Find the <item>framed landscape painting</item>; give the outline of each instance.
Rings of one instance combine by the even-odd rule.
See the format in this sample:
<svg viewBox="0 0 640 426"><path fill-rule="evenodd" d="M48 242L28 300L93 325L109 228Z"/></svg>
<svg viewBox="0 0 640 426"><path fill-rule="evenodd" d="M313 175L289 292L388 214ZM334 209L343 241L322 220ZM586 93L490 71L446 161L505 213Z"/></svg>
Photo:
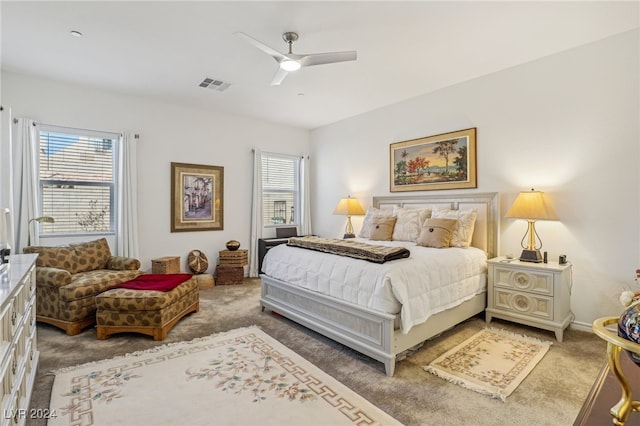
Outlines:
<svg viewBox="0 0 640 426"><path fill-rule="evenodd" d="M390 144L390 192L411 191L419 191L470 188L477 188L476 173L476 127L463 130Z"/></svg>
<svg viewBox="0 0 640 426"><path fill-rule="evenodd" d="M171 232L223 230L223 201L224 167L171 162Z"/></svg>

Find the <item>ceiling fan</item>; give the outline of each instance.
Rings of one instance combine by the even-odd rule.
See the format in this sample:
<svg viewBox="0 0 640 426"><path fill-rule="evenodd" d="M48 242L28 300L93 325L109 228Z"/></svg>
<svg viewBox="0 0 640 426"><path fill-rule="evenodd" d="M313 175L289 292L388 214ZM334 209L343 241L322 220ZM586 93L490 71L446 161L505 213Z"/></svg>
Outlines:
<svg viewBox="0 0 640 426"><path fill-rule="evenodd" d="M271 86L280 85L289 72L296 71L303 67L349 61L357 60L357 51L349 51L313 54L294 54L292 51L292 46L299 38L298 34L294 32L285 32L282 36L283 40L288 44L288 53L283 54L242 32L236 32L235 34L269 55L278 62L279 68L271 82Z"/></svg>

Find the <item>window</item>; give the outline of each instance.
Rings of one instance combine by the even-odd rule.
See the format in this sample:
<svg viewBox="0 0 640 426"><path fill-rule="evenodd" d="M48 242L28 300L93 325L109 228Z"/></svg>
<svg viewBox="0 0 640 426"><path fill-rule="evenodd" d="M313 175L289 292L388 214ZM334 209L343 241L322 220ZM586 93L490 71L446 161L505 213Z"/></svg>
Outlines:
<svg viewBox="0 0 640 426"><path fill-rule="evenodd" d="M115 233L115 218L118 134L78 130L54 126L42 125L40 130L39 151L39 178L42 215L54 217L55 223L41 223L40 236L63 234Z"/></svg>
<svg viewBox="0 0 640 426"><path fill-rule="evenodd" d="M264 226L293 225L298 225L300 221L300 157L278 154L262 153L262 182L263 222Z"/></svg>

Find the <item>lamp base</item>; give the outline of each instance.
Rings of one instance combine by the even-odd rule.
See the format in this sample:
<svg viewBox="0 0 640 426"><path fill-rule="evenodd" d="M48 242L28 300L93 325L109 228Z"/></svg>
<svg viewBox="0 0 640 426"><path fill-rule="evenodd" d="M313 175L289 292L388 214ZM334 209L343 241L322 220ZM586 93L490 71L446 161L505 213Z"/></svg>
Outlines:
<svg viewBox="0 0 640 426"><path fill-rule="evenodd" d="M346 239L355 238L355 234L351 233L345 233L343 237L343 239Z"/></svg>
<svg viewBox="0 0 640 426"><path fill-rule="evenodd" d="M520 261L538 263L542 263L543 259L543 258L539 250L530 250L527 249L523 250L519 259Z"/></svg>

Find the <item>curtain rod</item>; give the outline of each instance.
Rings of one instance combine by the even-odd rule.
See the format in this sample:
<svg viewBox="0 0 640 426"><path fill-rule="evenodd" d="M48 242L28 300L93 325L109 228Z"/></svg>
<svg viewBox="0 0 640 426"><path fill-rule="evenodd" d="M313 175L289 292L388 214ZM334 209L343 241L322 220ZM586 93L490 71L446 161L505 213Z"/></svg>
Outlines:
<svg viewBox="0 0 640 426"><path fill-rule="evenodd" d="M107 131L91 129L78 128L74 127L66 126L56 125L45 123L38 122L34 121L33 125L43 125L53 127L64 128L74 130L102 133L115 134L122 135L122 132Z"/></svg>
<svg viewBox="0 0 640 426"><path fill-rule="evenodd" d="M267 152L267 154L271 154L280 155L289 156L289 154L280 154L271 152ZM257 149L253 148L251 150L252 153L255 153ZM303 159L305 158L305 156L305 155L301 155L300 158ZM306 156L307 159L310 159L310 157L311 156L307 155ZM292 154L291 156L293 156Z"/></svg>
<svg viewBox="0 0 640 426"><path fill-rule="evenodd" d="M118 134L122 136L123 134L121 133L110 131L95 130L79 128L65 126L46 124L48 123L39 123L34 121L32 125L35 126L39 124L42 125L54 127L65 128L75 130L103 133L114 134ZM140 139L140 134L136 133L133 135L135 139ZM18 124L18 120L19 119L15 118L13 120L14 124Z"/></svg>

